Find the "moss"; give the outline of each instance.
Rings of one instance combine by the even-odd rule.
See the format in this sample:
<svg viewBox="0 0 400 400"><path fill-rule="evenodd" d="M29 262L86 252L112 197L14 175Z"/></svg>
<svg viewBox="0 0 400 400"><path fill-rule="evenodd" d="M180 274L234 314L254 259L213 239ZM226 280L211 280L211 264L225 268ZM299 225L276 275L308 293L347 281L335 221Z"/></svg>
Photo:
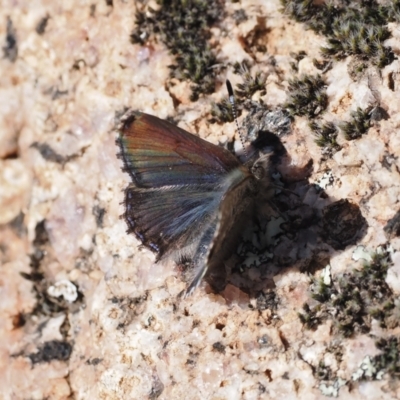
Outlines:
<svg viewBox="0 0 400 400"><path fill-rule="evenodd" d="M338 130L334 123L330 122L313 121L309 123L309 127L316 136L315 141L318 146L322 148L323 153L331 157L334 153L341 149L337 141Z"/></svg>
<svg viewBox="0 0 400 400"><path fill-rule="evenodd" d="M314 58L312 61L315 68L316 68L324 73L328 71L328 70L332 68L332 62L326 59L319 60Z"/></svg>
<svg viewBox="0 0 400 400"><path fill-rule="evenodd" d="M218 122L220 123L231 122L234 120L233 113L232 105L228 99L229 98L225 98L220 102L213 102L211 106L211 113L213 117L214 118L210 121L213 122Z"/></svg>
<svg viewBox="0 0 400 400"><path fill-rule="evenodd" d="M281 0L285 13L290 17L298 22L305 23L308 28L327 37L327 44L321 49L323 54L339 59L350 55L354 55L382 68L393 61L394 57L392 49L383 47L383 42L391 35L386 26L388 22L400 21L400 1L396 0L383 5L376 0L349 1L327 2L317 4L312 0Z"/></svg>
<svg viewBox="0 0 400 400"><path fill-rule="evenodd" d="M313 330L317 328L319 324L320 325L322 321L319 315L320 307L319 305L315 307L311 308L306 302L303 306L303 311L298 313L299 318L301 322L307 329L311 329Z"/></svg>
<svg viewBox="0 0 400 400"><path fill-rule="evenodd" d="M235 93L236 97L240 100L249 99L258 91L261 91L261 96L266 94L265 86L266 82L266 77L261 71L257 71L253 77L249 70L249 65L245 62L240 63L234 63L234 73L240 75L243 81L243 83L238 84Z"/></svg>
<svg viewBox="0 0 400 400"><path fill-rule="evenodd" d="M312 307L307 303L303 306L303 312L299 313L300 321L309 329L314 329L323 321L329 319L333 320L333 326L336 333L346 337L352 337L356 332L365 333L370 332L372 319L378 320L381 326L393 328L400 325L400 308L395 296L385 281L387 270L392 263L389 251L381 247L372 257L370 262L363 265L359 271L355 269L338 277L335 284L331 286L326 285L321 279L313 282L311 297L316 301L316 305ZM330 310L336 310L333 315Z"/></svg>
<svg viewBox="0 0 400 400"><path fill-rule="evenodd" d="M208 42L211 36L210 28L218 22L224 15L223 1L218 1L210 3L204 0L159 0L160 9L154 10L149 7L136 13L136 26L130 37L132 42L144 44L150 38L159 39L166 45L175 58L175 63L170 66L171 76L181 80L189 80L193 81L191 100L196 100L203 93L210 93L214 91L215 81L217 71L213 67L217 62L216 57Z"/></svg>
<svg viewBox="0 0 400 400"><path fill-rule="evenodd" d="M252 97L256 92L260 91L263 96L266 92L265 88L266 78L264 74L258 71L253 76L250 72L250 66L245 60L241 63L235 63L233 67L234 73L240 76L243 82L238 84L234 90L236 111L237 115L240 116L243 108L251 108L248 105ZM234 119L232 105L227 96L219 102L212 103L211 113L214 118L210 121L219 123L232 122Z"/></svg>
<svg viewBox="0 0 400 400"><path fill-rule="evenodd" d="M400 378L400 338L393 336L391 336L385 339L381 337L376 343L377 348L381 350L382 353L373 357L372 363L375 367L377 372L375 376L383 372L388 373L392 377Z"/></svg>
<svg viewBox="0 0 400 400"><path fill-rule="evenodd" d="M291 116L307 116L311 119L326 109L328 102L325 83L323 79L320 75L313 76L309 75L303 75L303 76L289 80L289 98L284 107L287 109Z"/></svg>
<svg viewBox="0 0 400 400"><path fill-rule="evenodd" d="M296 72L298 72L298 65L301 60L308 55L307 54L305 51L300 51L297 53L290 53L290 55L295 61L290 63L291 68Z"/></svg>
<svg viewBox="0 0 400 400"><path fill-rule="evenodd" d="M351 112L351 121L341 123L340 126L343 132L346 139L349 140L354 140L360 137L368 131L371 125L370 120L371 119L370 115L369 110L363 110L358 107L356 111Z"/></svg>

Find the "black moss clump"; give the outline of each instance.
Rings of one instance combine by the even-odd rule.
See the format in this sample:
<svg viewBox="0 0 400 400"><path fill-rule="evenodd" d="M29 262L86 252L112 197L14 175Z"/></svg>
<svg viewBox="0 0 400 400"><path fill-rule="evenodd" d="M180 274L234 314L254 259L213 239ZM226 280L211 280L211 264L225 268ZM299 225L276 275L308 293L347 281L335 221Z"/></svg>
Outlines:
<svg viewBox="0 0 400 400"><path fill-rule="evenodd" d="M237 85L235 92L236 97L241 100L250 99L257 91L261 91L261 96L266 94L265 86L266 82L266 76L260 71L256 72L254 76L251 75L248 64L245 62L240 63L234 63L234 73L239 75L243 78L243 83Z"/></svg>
<svg viewBox="0 0 400 400"><path fill-rule="evenodd" d="M300 320L307 329L315 329L323 321L329 319L333 320L333 327L335 332L345 337L350 337L357 333L368 333L371 328L372 319L378 320L382 328L388 328L392 329L400 325L400 307L396 298L385 280L388 268L392 263L391 256L387 248L379 248L370 262L364 264L360 270L355 270L338 276L335 283L331 285L326 284L323 279L314 279L311 296L317 304L312 306L307 303L303 305L303 310L299 315Z"/></svg>
<svg viewBox="0 0 400 400"><path fill-rule="evenodd" d="M154 10L149 7L136 13L136 26L131 35L131 42L145 44L150 37L161 40L175 57L175 64L171 65L171 76L181 80L189 80L193 81L191 100L195 101L203 93L208 94L214 92L215 79L217 71L213 68L217 63L216 57L208 42L211 36L210 28L218 22L224 15L224 6L222 1L209 2L204 0L194 0L189 2L185 0L159 0L160 9Z"/></svg>
<svg viewBox="0 0 400 400"><path fill-rule="evenodd" d="M328 102L326 91L326 85L323 79L320 75L313 76L309 75L303 75L303 76L289 80L289 98L287 102L284 106L291 115L305 116L312 118L316 116L326 109Z"/></svg>
<svg viewBox="0 0 400 400"><path fill-rule="evenodd" d="M231 122L234 120L233 111L232 105L228 99L229 98L224 98L222 101L218 102L213 102L211 106L211 113L213 117L212 121L210 122L218 122L220 123Z"/></svg>
<svg viewBox="0 0 400 400"><path fill-rule="evenodd" d="M378 355L373 357L372 362L377 372L374 377L378 374L384 372L388 373L390 376L398 378L400 377L400 338L391 335L388 339L380 338L376 343L376 347L382 351L382 353Z"/></svg>
<svg viewBox="0 0 400 400"><path fill-rule="evenodd" d="M311 309L311 308L308 303L305 303L302 308L302 312L299 312L298 315L301 322L307 329L314 330L322 323L323 319L320 314L321 314L321 306L316 306Z"/></svg>
<svg viewBox="0 0 400 400"><path fill-rule="evenodd" d="M312 130L316 137L315 141L318 146L322 148L323 154L330 157L339 150L342 148L337 142L338 130L335 124L331 122L312 121L309 124L310 129Z"/></svg>
<svg viewBox="0 0 400 400"><path fill-rule="evenodd" d="M383 46L383 42L391 36L387 26L388 22L400 21L400 1L396 0L382 4L376 0L325 2L318 4L311 0L281 0L285 13L298 22L304 23L312 30L327 37L327 45L321 49L323 54L339 59L350 55L354 55L382 68L393 61L394 55L391 49Z"/></svg>
<svg viewBox="0 0 400 400"><path fill-rule="evenodd" d="M371 125L371 119L370 110L363 110L358 107L356 111L351 112L351 121L341 123L340 126L343 132L346 139L349 140L354 140L360 138L363 134L367 133Z"/></svg>

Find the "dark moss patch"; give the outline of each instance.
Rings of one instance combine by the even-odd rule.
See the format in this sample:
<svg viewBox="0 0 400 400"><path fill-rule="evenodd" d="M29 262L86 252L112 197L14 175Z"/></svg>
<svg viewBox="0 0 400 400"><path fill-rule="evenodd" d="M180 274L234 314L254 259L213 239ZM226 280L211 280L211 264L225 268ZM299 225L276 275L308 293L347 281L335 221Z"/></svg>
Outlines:
<svg viewBox="0 0 400 400"><path fill-rule="evenodd" d="M321 324L324 319L324 315L322 315L321 311L321 307L320 305L314 306L316 307L311 308L308 303L305 303L302 307L302 312L299 312L298 315L301 322L307 329L314 330Z"/></svg>
<svg viewBox="0 0 400 400"><path fill-rule="evenodd" d="M366 225L365 219L362 215L359 207L355 204L350 203L347 199L342 199L327 206L323 209L321 237L336 250L340 250L351 244L355 244Z"/></svg>
<svg viewBox="0 0 400 400"><path fill-rule="evenodd" d="M400 338L393 336L391 336L385 339L383 337L376 342L376 347L382 351L382 353L373 357L372 362L376 369L376 373L373 374L376 379L378 374L383 372L388 373L391 377L399 379L400 375Z"/></svg>
<svg viewBox="0 0 400 400"><path fill-rule="evenodd" d="M368 333L371 328L372 319L378 320L383 328L393 328L400 325L400 309L395 296L385 281L388 268L392 263L389 251L385 248L380 248L372 257L371 261L363 265L361 269L345 273L337 277L334 284L328 285L321 279L314 279L311 291L315 304L311 305L307 303L303 305L303 310L298 316L307 329L315 329L323 321L329 319L333 320L333 327L335 332L344 336L349 337L356 333ZM335 310L334 314L330 310Z"/></svg>
<svg viewBox="0 0 400 400"><path fill-rule="evenodd" d="M18 56L18 46L16 34L16 31L13 25L12 21L10 17L7 17L7 24L6 31L5 44L3 48L3 53L5 58L12 62L15 62Z"/></svg>
<svg viewBox="0 0 400 400"><path fill-rule="evenodd" d="M53 340L44 343L38 350L38 352L29 354L28 356L33 364L42 363L46 363L50 362L54 360L64 361L68 361L72 352L72 347L70 343L64 341Z"/></svg>
<svg viewBox="0 0 400 400"><path fill-rule="evenodd" d="M398 21L400 16L400 4L398 0L384 4L376 0L325 2L318 4L311 0L281 0L284 12L291 18L306 25L310 29L327 37L327 45L321 49L324 56L340 59L350 55L354 55L359 58L367 61L381 68L391 63L394 59L394 55L391 49L383 46L383 42L391 36L387 26L388 22Z"/></svg>
<svg viewBox="0 0 400 400"><path fill-rule="evenodd" d="M288 100L284 106L291 116L306 116L309 118L313 118L325 110L328 104L328 100L326 92L326 83L320 75L313 76L309 75L303 75L303 76L289 80L289 87Z"/></svg>
<svg viewBox="0 0 400 400"><path fill-rule="evenodd" d="M343 132L346 139L349 140L354 140L360 138L363 134L367 133L371 125L371 116L369 110L363 110L358 107L356 111L351 112L351 121L341 123L340 126Z"/></svg>
<svg viewBox="0 0 400 400"><path fill-rule="evenodd" d="M316 137L315 141L318 146L321 147L323 155L330 157L342 148L337 142L338 129L334 123L331 122L313 121L309 123L310 130L312 130Z"/></svg>
<svg viewBox="0 0 400 400"><path fill-rule="evenodd" d="M209 2L202 0L196 0L188 2L184 0L158 0L160 7L157 11L148 7L144 8L136 13L135 28L131 35L131 42L145 44L150 38L161 40L175 57L175 64L171 65L171 76L181 80L189 80L193 82L191 100L195 101L203 93L208 94L214 91L216 75L217 71L213 67L217 64L217 60L209 42L211 35L210 30L224 15L224 5L223 1Z"/></svg>
<svg viewBox="0 0 400 400"><path fill-rule="evenodd" d="M219 123L231 122L234 120L232 104L230 102L228 98L224 98L219 102L213 102L211 106L211 114L213 118L211 120L212 123L218 122Z"/></svg>
<svg viewBox="0 0 400 400"><path fill-rule="evenodd" d="M238 84L235 93L236 97L241 100L250 99L257 91L261 91L261 96L266 94L265 86L266 82L266 77L261 71L257 71L253 77L249 70L249 65L245 62L240 63L235 63L233 69L234 67L234 73L241 76L243 83Z"/></svg>

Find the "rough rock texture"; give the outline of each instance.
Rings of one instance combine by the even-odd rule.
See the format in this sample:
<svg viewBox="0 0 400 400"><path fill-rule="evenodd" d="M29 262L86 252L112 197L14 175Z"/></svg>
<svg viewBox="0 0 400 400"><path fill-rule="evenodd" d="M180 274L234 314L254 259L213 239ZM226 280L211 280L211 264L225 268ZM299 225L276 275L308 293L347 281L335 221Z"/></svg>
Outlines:
<svg viewBox="0 0 400 400"><path fill-rule="evenodd" d="M0 72L0 399L300 399L321 399L327 393L345 399L400 399L399 360L395 372L367 364L384 350L375 341L400 336L399 313L391 315L392 324L381 325L379 314L368 315L367 330L345 336L337 326L335 306L310 329L298 316L305 302L313 308L317 302L310 297L311 274L329 287L346 273L362 267L358 259L371 260L370 253L390 241L390 258L387 275L383 277L394 308L400 308L400 244L396 214L400 207L400 118L397 59L380 71L382 76L377 85L383 107L391 118L376 122L358 139L348 142L340 132L337 139L340 149L329 157L320 152L306 117L295 117L290 133L280 138L288 153L278 168L282 178L299 197L281 194L278 203L289 213L297 231L280 236L271 257L248 259L232 270L232 278L222 294L213 294L205 282L191 297L184 299L177 296L187 286L182 273L173 263L155 264L155 256L126 231L121 202L129 177L121 171L121 161L117 159L115 119L128 107L178 121L180 126L218 145L231 141L235 134L235 123L210 124L210 104L226 95L223 83L227 76L235 86L242 79L232 73L232 64L243 59L252 60L251 72L265 72L267 93L254 95L253 101L263 100L271 109L283 105L288 97L289 80L293 77L291 52L306 51L307 55L298 62L298 75L322 73L312 63L325 39L282 15L278 0L245 0L224 5L227 15L212 31L212 42L219 61L227 66L220 74L216 93L201 96L197 102L190 102L190 82L174 80L174 85L167 84L173 58L160 40L144 45L130 43L137 2L97 1L2 0L0 11L0 38L3 50ZM366 78L353 80L348 72L352 57L335 62L325 75L328 104L324 119L335 122L349 121L351 111L369 106L372 94ZM388 41L397 55L400 48L399 25L389 25L393 35ZM248 17L237 25L231 16L242 8ZM267 51L254 51L253 42L264 45ZM366 252L358 258L353 255L360 245ZM325 188L322 196L313 183ZM340 215L340 226L331 219ZM320 218L314 228L314 212ZM266 244L273 234L266 232Z"/></svg>

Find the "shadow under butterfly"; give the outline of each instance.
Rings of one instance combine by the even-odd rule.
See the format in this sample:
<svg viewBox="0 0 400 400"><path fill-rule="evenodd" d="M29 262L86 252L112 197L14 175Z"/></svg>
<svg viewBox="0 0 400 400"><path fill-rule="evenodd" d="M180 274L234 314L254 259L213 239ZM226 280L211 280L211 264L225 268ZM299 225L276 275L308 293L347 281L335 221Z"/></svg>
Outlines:
<svg viewBox="0 0 400 400"><path fill-rule="evenodd" d="M224 263L234 252L245 224L255 216L258 204L265 203L271 195L268 170L270 153L264 154L254 147L250 146L243 162L226 149L216 146L169 123L151 115L129 110L121 119L117 143L120 149L119 157L123 162L125 172L129 173L133 181L125 190L125 211L123 215L128 226L128 233L134 233L139 240L157 255L157 261L167 258L171 258L178 263L189 259L193 267L193 278L185 293L190 295L205 276L216 291L222 290L226 284Z"/></svg>

